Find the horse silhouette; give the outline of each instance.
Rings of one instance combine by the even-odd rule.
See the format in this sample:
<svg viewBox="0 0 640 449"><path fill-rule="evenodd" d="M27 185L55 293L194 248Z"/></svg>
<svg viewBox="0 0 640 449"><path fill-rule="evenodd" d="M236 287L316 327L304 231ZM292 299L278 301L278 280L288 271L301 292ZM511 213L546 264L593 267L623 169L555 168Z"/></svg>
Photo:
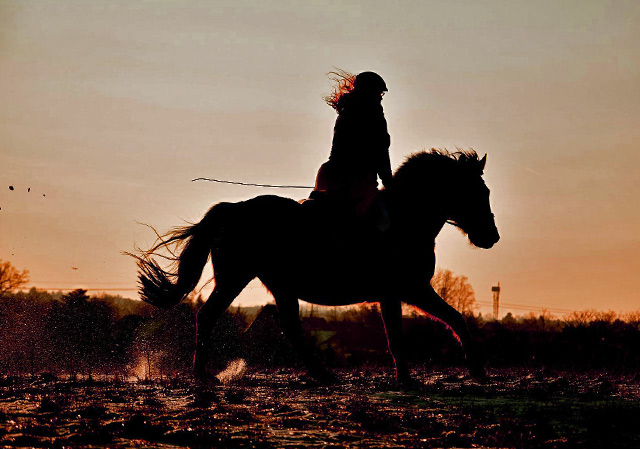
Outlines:
<svg viewBox="0 0 640 449"><path fill-rule="evenodd" d="M483 362L461 314L439 297L430 284L435 268L435 238L447 222L460 228L474 246L489 249L500 239L489 203L489 191L482 178L486 157L480 159L474 151L447 152L443 149L412 154L395 172L391 187L379 193L389 214L390 226L384 233L372 232L315 209L321 209L278 196L260 196L238 203L219 203L212 206L199 223L175 229L164 236L156 246L138 256L140 295L143 300L159 307L168 308L184 299L196 286L209 256L213 265L215 288L206 302L198 311L194 373L198 378L208 378L210 361L207 350L216 321L251 280L257 277L272 294L275 300L284 332L303 361L310 375L321 380L335 380L332 373L320 362L312 345L305 340L299 316L299 299L315 304L335 306L367 302L379 302L390 350L394 358L397 380L403 384L411 381L404 351L402 324L402 302L409 304L442 321L456 334L465 351L467 368L472 376L483 380L486 376ZM175 271L164 270L153 258L157 250L177 243L181 249Z"/></svg>

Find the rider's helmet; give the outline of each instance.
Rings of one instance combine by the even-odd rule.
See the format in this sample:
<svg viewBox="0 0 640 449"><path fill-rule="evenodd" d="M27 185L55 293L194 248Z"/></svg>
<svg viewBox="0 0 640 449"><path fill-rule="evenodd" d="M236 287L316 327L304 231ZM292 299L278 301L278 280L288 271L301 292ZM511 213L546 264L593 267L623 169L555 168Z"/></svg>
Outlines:
<svg viewBox="0 0 640 449"><path fill-rule="evenodd" d="M382 77L374 72L366 71L367 72L362 72L356 75L354 82L354 90L360 92L367 92L379 94L388 90L386 85Z"/></svg>

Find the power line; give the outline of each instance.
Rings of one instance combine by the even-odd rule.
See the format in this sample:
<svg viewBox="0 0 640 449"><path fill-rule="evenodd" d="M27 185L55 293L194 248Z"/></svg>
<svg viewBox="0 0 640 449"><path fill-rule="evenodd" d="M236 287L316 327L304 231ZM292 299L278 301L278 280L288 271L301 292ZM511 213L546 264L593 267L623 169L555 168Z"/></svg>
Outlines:
<svg viewBox="0 0 640 449"><path fill-rule="evenodd" d="M48 291L70 291L78 289L82 289L90 291L138 291L138 288L126 287L92 287L80 284L72 287L62 287L58 286L54 287L44 287L36 286L26 287L22 290L27 290L33 288L37 290ZM257 289L264 288L264 285L247 285L244 289Z"/></svg>
<svg viewBox="0 0 640 449"><path fill-rule="evenodd" d="M34 288L41 291L70 291L80 289L91 291L118 292L138 292L140 288L133 288L129 286L117 287L113 287L112 284L108 287L95 287L79 285L71 287L42 287L34 286L24 289ZM552 313L564 314L581 311L578 309L570 309L551 307L547 307L543 305L537 305L530 303L523 303L501 302L502 308L512 309L520 311L539 311L546 310ZM492 306L492 301L476 300L476 304L483 306ZM263 289L264 285L260 284L258 285L247 285L244 289Z"/></svg>
<svg viewBox="0 0 640 449"><path fill-rule="evenodd" d="M542 309L560 311L564 311L569 312L576 311L576 309L569 309L543 304L527 302L501 302L501 305L514 308L518 307L534 309ZM481 300L477 302L482 302Z"/></svg>
<svg viewBox="0 0 640 449"><path fill-rule="evenodd" d="M521 305L510 303L502 303L503 308L509 309L513 309L521 311L540 311L545 310L554 313L564 314L579 311L576 309L570 309L552 308L541 306L535 306ZM487 301L476 301L476 303L486 306L491 306L493 302Z"/></svg>
<svg viewBox="0 0 640 449"><path fill-rule="evenodd" d="M44 280L46 281L42 281L34 282L32 283L34 287L38 288L40 288L35 285L38 284L42 284L47 285L54 284L58 284L67 285L72 284L76 281L56 281ZM97 284L93 284L91 285L108 286L114 286L123 285L117 282L104 282L106 283Z"/></svg>
<svg viewBox="0 0 640 449"><path fill-rule="evenodd" d="M120 288L112 288L90 287L83 286L67 287L34 287L36 286L30 288L36 288L36 290L49 291L69 291L73 290L80 289L91 291L138 291L137 288L124 287Z"/></svg>

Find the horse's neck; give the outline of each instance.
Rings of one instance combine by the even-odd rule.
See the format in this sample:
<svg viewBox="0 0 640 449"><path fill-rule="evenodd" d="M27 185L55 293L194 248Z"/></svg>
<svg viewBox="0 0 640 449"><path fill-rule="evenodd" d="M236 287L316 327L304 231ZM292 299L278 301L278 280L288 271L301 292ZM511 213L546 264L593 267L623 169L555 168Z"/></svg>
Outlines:
<svg viewBox="0 0 640 449"><path fill-rule="evenodd" d="M397 192L385 192L384 198L390 213L391 224L395 230L395 234L416 237L425 242L435 241L436 236L438 235L446 222L447 216L443 209L442 202L437 199L420 197L410 192L395 191Z"/></svg>

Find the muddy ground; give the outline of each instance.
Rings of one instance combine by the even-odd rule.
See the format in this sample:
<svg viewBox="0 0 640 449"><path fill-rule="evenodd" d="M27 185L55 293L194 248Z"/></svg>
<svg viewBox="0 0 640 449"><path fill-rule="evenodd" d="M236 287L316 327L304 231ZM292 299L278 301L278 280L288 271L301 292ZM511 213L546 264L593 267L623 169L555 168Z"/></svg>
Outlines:
<svg viewBox="0 0 640 449"><path fill-rule="evenodd" d="M0 390L0 447L210 447L233 448L361 447L374 448L421 447L457 447L571 448L575 447L640 448L640 389L637 376L610 376L605 373L574 374L531 370L493 370L491 383L482 385L468 379L457 369L413 371L422 386L403 391L396 388L390 370L370 368L338 371L343 383L333 386L321 386L289 369L250 372L226 385L201 386L189 379L175 379L162 383L82 381L76 382L51 379L3 379Z"/></svg>

